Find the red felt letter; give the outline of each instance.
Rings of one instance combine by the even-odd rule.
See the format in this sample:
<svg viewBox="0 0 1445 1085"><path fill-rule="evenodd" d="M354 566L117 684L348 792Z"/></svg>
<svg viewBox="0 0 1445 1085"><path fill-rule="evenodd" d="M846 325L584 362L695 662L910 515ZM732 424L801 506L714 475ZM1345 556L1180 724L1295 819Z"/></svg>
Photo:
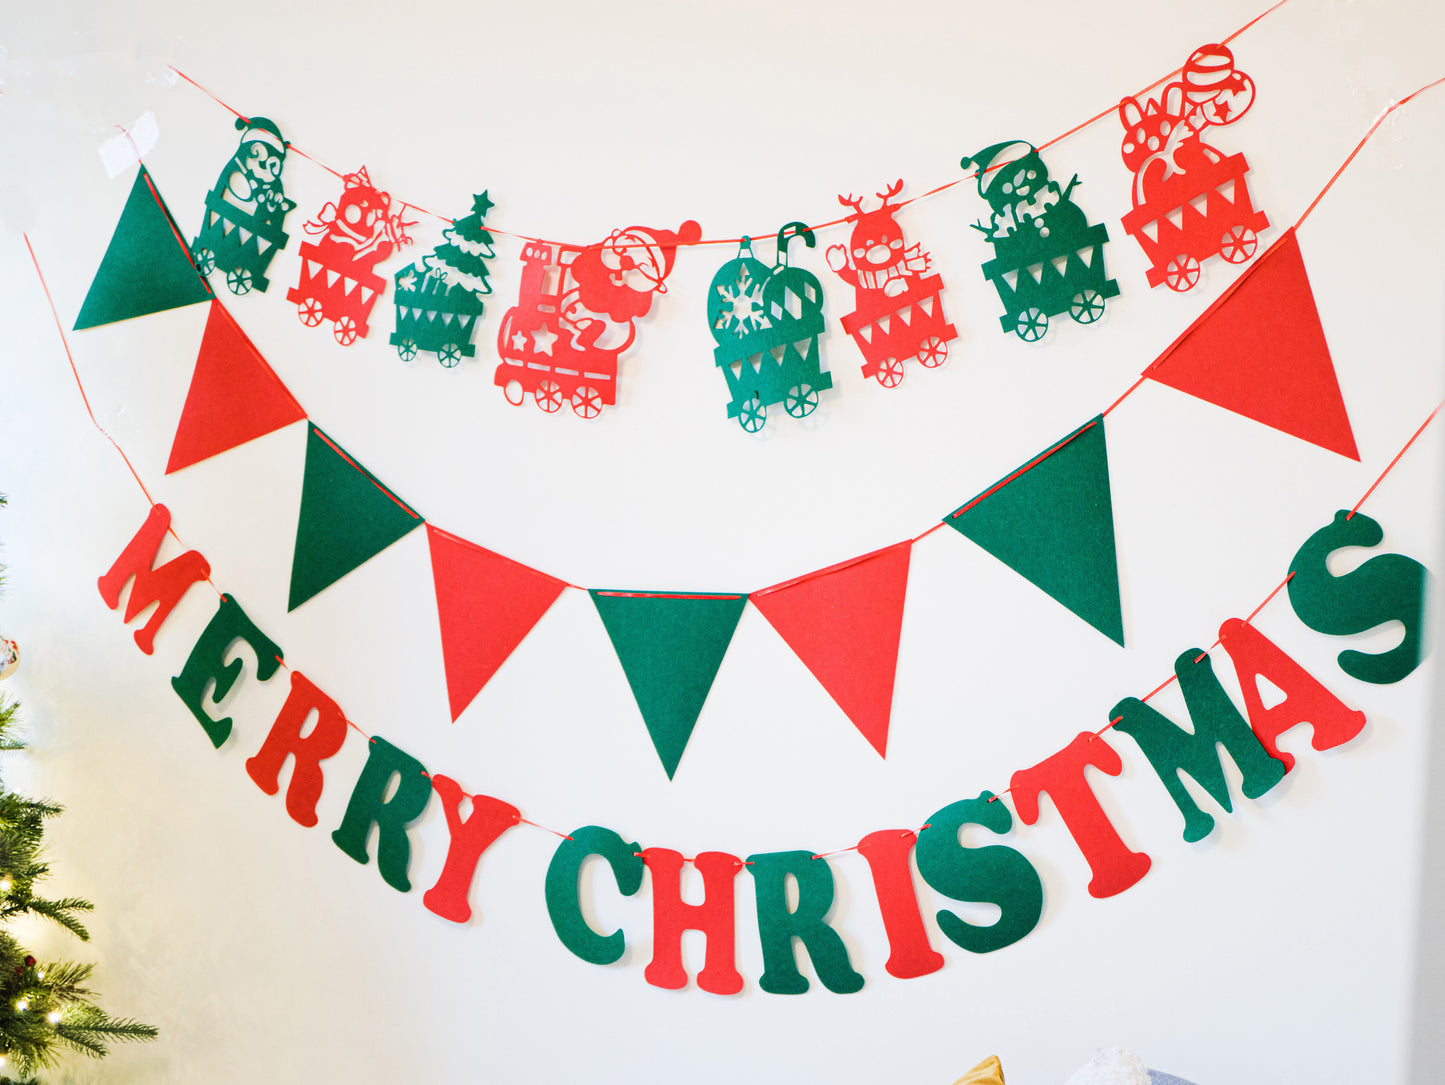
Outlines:
<svg viewBox="0 0 1445 1085"><path fill-rule="evenodd" d="M158 568L154 568L154 560L170 523L170 513L164 505L154 504L143 525L108 572L98 580L99 591L107 606L114 611L119 604L119 595L128 580L135 578L125 609L124 620L127 624L152 603L158 603L156 610L144 626L134 632L134 639L144 653L152 655L154 635L192 584L210 577L210 565L198 551L190 550Z"/></svg>
<svg viewBox="0 0 1445 1085"><path fill-rule="evenodd" d="M1152 863L1146 854L1131 851L1118 835L1089 786L1084 771L1089 764L1114 777L1123 772L1120 756L1100 737L1090 732L1081 732L1067 747L1032 768L1015 771L1009 785L1021 821L1032 826L1039 817L1038 795L1047 792L1093 873L1088 892L1098 898L1113 896L1131 887L1146 874Z"/></svg>
<svg viewBox="0 0 1445 1085"><path fill-rule="evenodd" d="M246 769L253 781L268 795L275 795L279 788L279 774L288 755L295 758L285 801L287 813L300 825L313 828L317 823L316 806L325 784L320 762L340 751L346 737L348 725L338 705L298 671L292 671L290 691L261 749L246 762ZM303 737L301 733L313 711L318 719L311 733Z"/></svg>
<svg viewBox="0 0 1445 1085"><path fill-rule="evenodd" d="M460 804L465 794L459 784L444 775L432 775L433 788L441 799L450 835L450 843L442 872L434 886L424 894L423 904L437 915L456 923L466 923L472 915L467 898L477 864L485 850L507 830L519 821L519 811L509 803L484 795L473 796L470 816L463 820L460 814Z"/></svg>
<svg viewBox="0 0 1445 1085"><path fill-rule="evenodd" d="M1277 736L1307 721L1313 728L1312 745L1315 750L1326 750L1347 742L1362 730L1366 722L1366 714L1348 708L1295 661L1250 625L1240 619L1229 619L1221 626L1219 637L1233 664L1240 683L1251 728L1269 753L1284 762L1287 771L1293 768L1295 758L1277 747ZM1285 700L1271 708L1265 709L1256 682L1261 675L1285 693Z"/></svg>
<svg viewBox="0 0 1445 1085"><path fill-rule="evenodd" d="M912 880L909 857L917 836L912 830L884 830L868 834L857 844L857 850L869 864L890 949L890 956L885 965L886 971L898 978L913 978L931 973L942 967L945 959L929 945Z"/></svg>
<svg viewBox="0 0 1445 1085"><path fill-rule="evenodd" d="M693 864L704 879L704 903L692 906L681 900L681 871L684 860L682 854L668 849L646 848L641 854L652 876L654 915L654 955L643 976L649 984L668 989L682 989L689 979L681 961L681 935L686 929L701 930L706 936L705 967L696 975L699 988L720 995L735 994L742 990L743 981L735 966L734 878L742 865L738 857L722 852L700 852Z"/></svg>

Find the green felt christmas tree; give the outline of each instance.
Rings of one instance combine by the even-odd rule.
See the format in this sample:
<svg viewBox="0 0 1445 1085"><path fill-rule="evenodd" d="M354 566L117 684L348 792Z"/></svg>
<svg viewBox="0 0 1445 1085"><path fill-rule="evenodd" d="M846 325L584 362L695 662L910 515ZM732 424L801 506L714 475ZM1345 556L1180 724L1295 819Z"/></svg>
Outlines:
<svg viewBox="0 0 1445 1085"><path fill-rule="evenodd" d="M461 287L478 295L490 294L487 261L496 256L492 248L493 238L483 225L484 217L493 205L486 193L474 196L473 213L454 221L453 225L442 232L446 243L435 247L432 257L441 263L449 284ZM431 257L426 262L432 268Z"/></svg>
<svg viewBox="0 0 1445 1085"><path fill-rule="evenodd" d="M96 1059L107 1055L109 1042L155 1039L157 1029L130 1019L112 1017L94 1003L96 996L88 984L94 965L36 958L9 930L12 921L29 915L47 918L85 941L90 937L78 916L94 907L89 901L75 897L52 899L36 895L37 884L50 872L43 855L44 822L63 811L57 804L29 799L8 790L0 782L0 1085L39 1085L38 1072L54 1068L66 1052L80 1052ZM18 704L0 694L0 752L19 751L25 746L14 737Z"/></svg>

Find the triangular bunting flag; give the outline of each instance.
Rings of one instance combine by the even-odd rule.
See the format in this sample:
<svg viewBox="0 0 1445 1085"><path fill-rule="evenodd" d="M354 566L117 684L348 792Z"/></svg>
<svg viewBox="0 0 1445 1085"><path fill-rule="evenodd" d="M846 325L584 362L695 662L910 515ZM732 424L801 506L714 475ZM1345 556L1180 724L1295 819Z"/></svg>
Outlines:
<svg viewBox="0 0 1445 1085"><path fill-rule="evenodd" d="M565 583L427 524L451 717L456 720L566 587Z"/></svg>
<svg viewBox="0 0 1445 1085"><path fill-rule="evenodd" d="M753 602L881 757L885 757L907 578L912 542L905 542L753 594Z"/></svg>
<svg viewBox="0 0 1445 1085"><path fill-rule="evenodd" d="M591 596L614 647L658 755L669 778L673 777L747 600L746 594L657 594L591 590Z"/></svg>
<svg viewBox="0 0 1445 1085"><path fill-rule="evenodd" d="M1292 227L1144 372L1151 379L1357 461L1358 453L1295 233Z"/></svg>
<svg viewBox="0 0 1445 1085"><path fill-rule="evenodd" d="M113 235L75 323L75 331L210 300L213 293L192 262L181 233L153 185L147 170L141 166Z"/></svg>
<svg viewBox="0 0 1445 1085"><path fill-rule="evenodd" d="M301 407L219 301L213 300L192 379L166 468L167 475L307 417Z"/></svg>
<svg viewBox="0 0 1445 1085"><path fill-rule="evenodd" d="M300 605L420 525L422 519L312 423L309 427L303 484L290 585L288 611Z"/></svg>
<svg viewBox="0 0 1445 1085"><path fill-rule="evenodd" d="M1120 645L1124 643L1103 416L1099 416L944 519L944 523L963 534Z"/></svg>

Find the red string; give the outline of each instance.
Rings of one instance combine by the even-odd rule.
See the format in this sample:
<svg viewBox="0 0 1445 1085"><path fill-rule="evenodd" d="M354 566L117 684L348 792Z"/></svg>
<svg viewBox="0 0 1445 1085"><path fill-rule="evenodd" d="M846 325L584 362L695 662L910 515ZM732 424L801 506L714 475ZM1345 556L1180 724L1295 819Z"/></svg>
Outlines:
<svg viewBox="0 0 1445 1085"><path fill-rule="evenodd" d="M1039 145L1041 151L1062 141L1100 120L1114 115L1118 105L1112 105L1065 132ZM906 199L892 206L897 209L936 195L977 176L976 171L935 187L917 196ZM209 90L172 65L167 65L178 76L210 97L229 111L249 123L249 119L227 104ZM1287 0L1278 1L1222 40L1220 44L1226 44L1243 34L1266 16L1285 4ZM696 247L741 244L743 236L724 238L704 238L691 242L677 242L678 246ZM532 243L548 243L546 239L510 231L488 225L487 229L494 234ZM288 147L339 178L344 175L292 143L288 143ZM808 227L816 233L849 222L854 216L844 216ZM1159 86L1180 73L1183 68L1176 68L1137 93L1138 97ZM410 201L405 201L404 206L409 206L449 224L454 222L452 218L431 212ZM771 231L763 231L749 236L764 236ZM992 166L983 172L990 172L1000 166Z"/></svg>
<svg viewBox="0 0 1445 1085"><path fill-rule="evenodd" d="M1396 465L1400 459L1436 416L1445 402L1441 402L1435 408L1405 444L1400 451L1350 511L1345 519L1350 519Z"/></svg>
<svg viewBox="0 0 1445 1085"><path fill-rule="evenodd" d="M1092 421L1079 430L1059 442L985 491L951 514L951 518L956 518L977 505L990 496L1031 469L1097 424L1097 421Z"/></svg>

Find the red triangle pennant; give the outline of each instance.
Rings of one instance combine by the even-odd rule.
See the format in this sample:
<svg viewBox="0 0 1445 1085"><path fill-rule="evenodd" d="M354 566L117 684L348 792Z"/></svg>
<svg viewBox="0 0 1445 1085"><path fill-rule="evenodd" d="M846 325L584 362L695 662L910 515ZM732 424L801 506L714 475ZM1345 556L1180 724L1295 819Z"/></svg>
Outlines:
<svg viewBox="0 0 1445 1085"><path fill-rule="evenodd" d="M427 524L451 716L456 720L568 584Z"/></svg>
<svg viewBox="0 0 1445 1085"><path fill-rule="evenodd" d="M307 417L305 412L219 301L213 299L191 383L171 451L166 473L171 473L228 450Z"/></svg>
<svg viewBox="0 0 1445 1085"><path fill-rule="evenodd" d="M1293 227L1144 372L1151 379L1358 461L1358 452Z"/></svg>
<svg viewBox="0 0 1445 1085"><path fill-rule="evenodd" d="M910 540L879 551L750 595L752 601L880 755L885 757L911 547Z"/></svg>

